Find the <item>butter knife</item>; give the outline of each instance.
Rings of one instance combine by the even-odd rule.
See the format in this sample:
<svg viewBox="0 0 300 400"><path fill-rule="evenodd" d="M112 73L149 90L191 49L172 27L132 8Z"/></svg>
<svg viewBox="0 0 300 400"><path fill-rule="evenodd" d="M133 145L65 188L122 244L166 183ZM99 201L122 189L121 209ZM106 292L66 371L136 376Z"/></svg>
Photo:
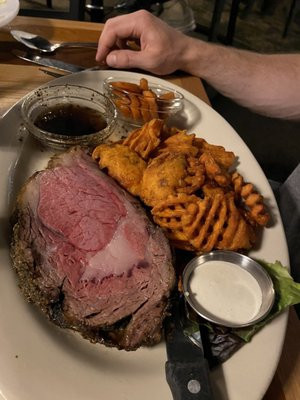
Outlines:
<svg viewBox="0 0 300 400"><path fill-rule="evenodd" d="M57 69L66 72L74 73L82 71L86 69L86 68L74 64L68 63L55 59L53 59L45 57L28 52L25 52L20 50L14 49L16 50L12 50L12 53L19 58L40 65Z"/></svg>

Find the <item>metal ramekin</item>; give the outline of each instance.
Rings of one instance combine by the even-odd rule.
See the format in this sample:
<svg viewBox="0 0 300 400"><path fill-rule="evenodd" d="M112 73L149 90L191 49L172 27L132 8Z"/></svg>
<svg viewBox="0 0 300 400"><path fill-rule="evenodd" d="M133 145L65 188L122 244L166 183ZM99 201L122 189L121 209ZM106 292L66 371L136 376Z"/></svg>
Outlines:
<svg viewBox="0 0 300 400"><path fill-rule="evenodd" d="M212 251L212 252L193 258L186 266L183 272L183 288L185 297L188 303L194 310L197 314L209 321L219 325L237 328L245 327L256 323L262 320L270 311L274 303L275 297L275 293L272 280L266 271L255 261L249 257L232 251ZM192 276L195 269L200 266L209 261L215 261L225 261L233 264L240 268L242 268L252 275L257 282L261 290L262 296L262 300L260 308L257 314L250 320L241 324L231 322L225 319L220 318L210 313L209 311L202 308L191 293L190 282Z"/></svg>

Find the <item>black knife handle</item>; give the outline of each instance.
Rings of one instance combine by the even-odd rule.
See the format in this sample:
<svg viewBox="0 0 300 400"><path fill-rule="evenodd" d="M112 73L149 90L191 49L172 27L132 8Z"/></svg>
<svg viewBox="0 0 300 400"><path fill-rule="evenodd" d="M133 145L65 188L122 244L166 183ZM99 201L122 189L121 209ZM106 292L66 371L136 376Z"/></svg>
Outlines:
<svg viewBox="0 0 300 400"><path fill-rule="evenodd" d="M186 362L177 362L167 361L165 367L167 381L170 387L173 396L173 400L213 400L213 395L212 393L209 375L209 369L206 360L204 359L192 363Z"/></svg>

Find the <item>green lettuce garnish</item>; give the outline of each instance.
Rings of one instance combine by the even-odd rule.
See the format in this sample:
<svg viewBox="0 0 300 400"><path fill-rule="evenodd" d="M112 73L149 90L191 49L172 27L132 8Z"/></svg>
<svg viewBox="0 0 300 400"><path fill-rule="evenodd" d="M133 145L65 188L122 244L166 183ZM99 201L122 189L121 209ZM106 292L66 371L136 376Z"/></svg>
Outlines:
<svg viewBox="0 0 300 400"><path fill-rule="evenodd" d="M263 320L256 324L243 328L232 328L216 325L204 319L190 315L187 317L189 322L185 328L185 333L189 336L198 331L200 323L202 339L204 343L204 351L210 367L210 369L226 361L237 351L244 345L262 328L274 318L290 306L300 303L300 283L296 283L290 275L287 268L278 261L274 263L269 263L260 260L256 260L266 271L272 279L275 292L275 299L274 304L270 312Z"/></svg>
<svg viewBox="0 0 300 400"><path fill-rule="evenodd" d="M245 341L249 342L255 333L279 314L290 306L300 303L300 283L295 282L289 273L286 267L284 267L278 260L274 263L270 263L260 260L256 260L266 271L272 279L275 291L275 300L273 308L267 316L263 320L256 324L245 328L234 329L231 331Z"/></svg>

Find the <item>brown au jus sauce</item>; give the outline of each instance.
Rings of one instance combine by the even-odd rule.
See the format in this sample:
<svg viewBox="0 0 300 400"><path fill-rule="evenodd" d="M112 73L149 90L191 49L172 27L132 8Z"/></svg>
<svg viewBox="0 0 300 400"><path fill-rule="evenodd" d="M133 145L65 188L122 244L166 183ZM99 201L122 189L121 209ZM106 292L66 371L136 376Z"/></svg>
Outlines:
<svg viewBox="0 0 300 400"><path fill-rule="evenodd" d="M56 134L71 136L80 136L92 134L102 130L107 126L107 124L102 114L97 110L87 107L75 104L69 104L58 104L52 107L50 107L38 116L34 122L35 125L42 130Z"/></svg>

